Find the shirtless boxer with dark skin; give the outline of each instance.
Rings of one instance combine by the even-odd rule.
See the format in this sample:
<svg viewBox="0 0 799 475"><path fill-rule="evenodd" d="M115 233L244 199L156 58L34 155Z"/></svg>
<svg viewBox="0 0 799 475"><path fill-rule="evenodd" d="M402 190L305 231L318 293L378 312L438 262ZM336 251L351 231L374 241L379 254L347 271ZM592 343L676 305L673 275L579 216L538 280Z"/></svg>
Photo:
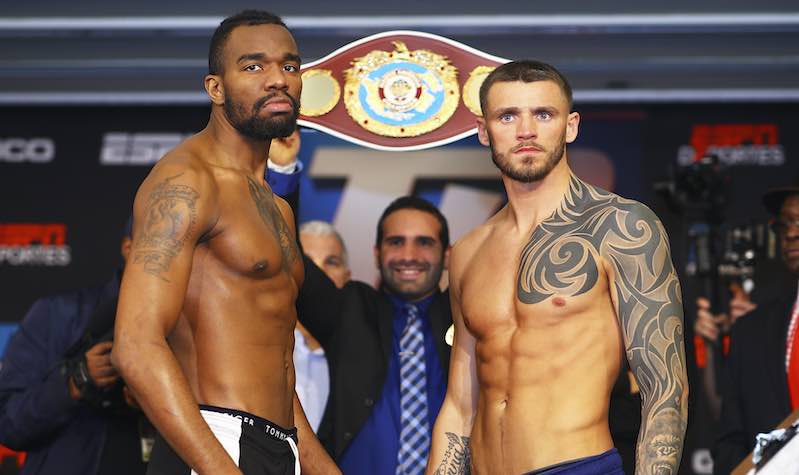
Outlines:
<svg viewBox="0 0 799 475"><path fill-rule="evenodd" d="M589 185L572 174L566 158L566 145L578 136L579 115L571 110L571 90L564 77L552 67L532 60L501 65L486 80L481 91L482 118L478 122L479 140L490 147L508 194L508 205L453 246L450 262L450 286L455 333L447 396L436 423L427 474L463 473L502 474L546 473L556 465L566 473L623 473L608 427L609 397L623 357L627 357L642 395L642 423L637 446L636 474L677 474L687 420L688 391L683 340L683 317L680 288L671 260L666 233L657 217L646 206Z"/></svg>
<svg viewBox="0 0 799 475"><path fill-rule="evenodd" d="M289 206L265 185L264 172L272 138L288 136L295 128L301 89L300 58L293 37L278 18L265 12L242 12L245 19L227 32L216 55L212 44L209 74L204 81L213 106L208 126L164 156L138 189L134 206L133 252L121 286L112 360L152 422L177 455L198 474L247 474L198 409L199 404L232 410L245 425L260 417L268 423L258 430L278 435L278 442L286 441L285 433L296 427L303 473L340 473L314 436L294 395L293 332L296 321L295 302L303 277L303 265L295 239L294 220ZM290 473L295 473L294 460L289 451Z"/></svg>

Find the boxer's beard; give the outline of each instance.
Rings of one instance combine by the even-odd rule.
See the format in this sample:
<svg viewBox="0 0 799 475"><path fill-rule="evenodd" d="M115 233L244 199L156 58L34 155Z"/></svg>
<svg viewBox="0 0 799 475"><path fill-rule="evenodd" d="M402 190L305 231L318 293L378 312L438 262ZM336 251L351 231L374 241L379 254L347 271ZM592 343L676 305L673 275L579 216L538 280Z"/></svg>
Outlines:
<svg viewBox="0 0 799 475"><path fill-rule="evenodd" d="M224 104L225 115L238 132L247 137L260 141L270 140L274 138L281 138L289 136L295 130L300 106L298 101L288 94L282 94L289 99L292 105L292 110L288 113L280 113L272 117L262 117L258 114L266 102L280 95L282 93L274 93L257 100L248 115L245 106L229 96Z"/></svg>
<svg viewBox="0 0 799 475"><path fill-rule="evenodd" d="M493 161L502 174L516 181L524 183L529 183L537 181L547 176L563 157L565 152L565 130L563 135L552 151L545 154L543 163L536 164L532 160L524 159L527 163L514 164L508 157L512 152L512 148L507 155L497 151L489 134L489 145ZM529 144L541 149L545 150L541 144Z"/></svg>

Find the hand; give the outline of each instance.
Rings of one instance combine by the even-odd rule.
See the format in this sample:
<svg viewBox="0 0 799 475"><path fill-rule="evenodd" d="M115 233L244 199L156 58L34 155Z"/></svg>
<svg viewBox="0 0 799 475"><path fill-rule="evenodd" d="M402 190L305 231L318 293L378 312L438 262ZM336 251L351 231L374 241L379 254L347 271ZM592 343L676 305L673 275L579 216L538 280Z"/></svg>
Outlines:
<svg viewBox="0 0 799 475"><path fill-rule="evenodd" d="M699 297L696 301L697 309L697 318L695 322L694 329L695 333L711 341L715 342L718 338L720 331L726 331L730 325L728 316L724 314L714 315L710 310L710 304L709 300L703 297Z"/></svg>
<svg viewBox="0 0 799 475"><path fill-rule="evenodd" d="M297 160L297 156L300 148L300 136L299 129L296 129L289 137L272 139L269 154L269 158L273 164L283 166L290 164Z"/></svg>
<svg viewBox="0 0 799 475"><path fill-rule="evenodd" d="M111 356L112 342L100 342L91 347L85 354L88 373L94 385L100 388L111 386L119 379L119 375L117 371L111 364Z"/></svg>

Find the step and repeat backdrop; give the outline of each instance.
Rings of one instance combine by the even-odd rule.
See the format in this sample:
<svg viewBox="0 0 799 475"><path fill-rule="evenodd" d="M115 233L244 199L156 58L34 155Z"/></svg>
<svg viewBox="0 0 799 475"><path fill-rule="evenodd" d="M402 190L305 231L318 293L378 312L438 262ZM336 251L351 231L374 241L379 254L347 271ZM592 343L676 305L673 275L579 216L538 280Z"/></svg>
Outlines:
<svg viewBox="0 0 799 475"><path fill-rule="evenodd" d="M35 299L53 293L106 282L121 265L120 240L138 186L154 163L167 151L208 122L208 106L1 107L0 138L0 351ZM768 188L797 182L799 175L799 105L741 104L576 105L582 115L579 137L567 152L577 174L590 182L650 205L662 218L671 238L675 261L683 277L687 321L687 343L692 359L700 363L691 378L701 378L703 345L694 345L692 333L693 299L705 291L696 260L698 235L709 221L718 222L721 235L737 226L763 230L767 217L759 198ZM354 278L373 283L376 276L372 255L376 220L385 206L398 195L417 194L440 206L450 222L454 240L490 216L505 203L504 191L488 152L473 135L437 148L407 152L371 150L312 129L302 129L300 159L304 165L298 222L319 218L336 224L348 246ZM705 416L702 401L693 404L692 427L692 445L684 456L686 473L709 473L710 461L707 442L712 425L698 429ZM768 233L751 241L761 256L769 256ZM715 156L715 162L696 162L705 155Z"/></svg>

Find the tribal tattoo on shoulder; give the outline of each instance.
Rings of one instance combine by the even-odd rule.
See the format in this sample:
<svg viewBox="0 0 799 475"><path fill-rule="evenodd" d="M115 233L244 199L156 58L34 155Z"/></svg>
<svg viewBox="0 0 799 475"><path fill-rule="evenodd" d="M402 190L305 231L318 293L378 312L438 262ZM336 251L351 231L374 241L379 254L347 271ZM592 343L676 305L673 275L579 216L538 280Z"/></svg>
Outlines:
<svg viewBox="0 0 799 475"><path fill-rule="evenodd" d="M471 438L464 436L460 436L451 432L446 432L446 436L448 440L447 447L443 459L433 475L471 475L471 453L469 443Z"/></svg>
<svg viewBox="0 0 799 475"><path fill-rule="evenodd" d="M183 174L179 174L165 179L154 187L147 198L141 237L137 240L133 249L133 263L144 265L144 271L165 281L170 281L163 275L168 269L171 262L180 251L193 230L196 223L196 203L200 194L190 186L171 183Z"/></svg>
<svg viewBox="0 0 799 475"><path fill-rule="evenodd" d="M605 258L614 268L617 312L625 343L626 355L639 385L642 398L642 421L637 450L636 473L677 474L687 420L687 385L683 333L683 314L680 286L672 263L665 229L653 212L643 205L589 185L572 175L567 195L559 209L537 227L522 251L517 286L518 300L530 304L538 303L557 293L573 296L582 294L594 287L599 277L597 257Z"/></svg>
<svg viewBox="0 0 799 475"><path fill-rule="evenodd" d="M276 204L271 191L260 185L247 176L249 192L256 206L262 220L272 232L280 245L282 253L283 269L287 271L299 258L299 251L296 242Z"/></svg>

